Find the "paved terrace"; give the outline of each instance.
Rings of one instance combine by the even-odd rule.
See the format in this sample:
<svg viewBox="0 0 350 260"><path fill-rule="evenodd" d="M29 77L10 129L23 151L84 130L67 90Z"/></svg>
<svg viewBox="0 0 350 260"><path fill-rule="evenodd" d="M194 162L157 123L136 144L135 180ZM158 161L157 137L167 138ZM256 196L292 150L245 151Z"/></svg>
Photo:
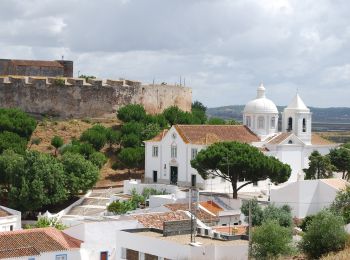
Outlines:
<svg viewBox="0 0 350 260"><path fill-rule="evenodd" d="M102 216L106 210L107 206L106 206L112 196L116 194L120 194L122 192L122 188L110 188L108 189L101 189L93 190L90 195L83 199L83 201L78 205L71 208L61 219L67 218L71 218L73 216L96 217Z"/></svg>

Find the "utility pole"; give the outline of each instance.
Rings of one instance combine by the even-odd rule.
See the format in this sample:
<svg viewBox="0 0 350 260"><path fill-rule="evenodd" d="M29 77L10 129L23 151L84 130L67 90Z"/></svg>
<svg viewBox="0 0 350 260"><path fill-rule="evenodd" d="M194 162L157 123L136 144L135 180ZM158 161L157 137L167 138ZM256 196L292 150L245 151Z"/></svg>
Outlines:
<svg viewBox="0 0 350 260"><path fill-rule="evenodd" d="M250 200L249 203L249 240L248 255L248 259L250 259L251 250L252 244L252 217L251 208L252 200Z"/></svg>

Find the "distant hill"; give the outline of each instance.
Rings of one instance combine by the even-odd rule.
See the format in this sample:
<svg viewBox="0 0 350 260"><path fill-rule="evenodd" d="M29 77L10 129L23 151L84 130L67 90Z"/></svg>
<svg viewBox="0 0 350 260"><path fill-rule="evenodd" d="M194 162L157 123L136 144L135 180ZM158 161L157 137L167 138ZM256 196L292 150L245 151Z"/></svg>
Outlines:
<svg viewBox="0 0 350 260"><path fill-rule="evenodd" d="M350 108L346 107L336 107L326 108L310 107L311 113L312 111L313 130L318 131L350 131ZM211 108L207 108L207 115L210 117L217 117L225 119L233 119L237 121L242 122L242 113L245 105L233 105L231 106L227 106ZM279 112L282 112L285 106L277 106Z"/></svg>

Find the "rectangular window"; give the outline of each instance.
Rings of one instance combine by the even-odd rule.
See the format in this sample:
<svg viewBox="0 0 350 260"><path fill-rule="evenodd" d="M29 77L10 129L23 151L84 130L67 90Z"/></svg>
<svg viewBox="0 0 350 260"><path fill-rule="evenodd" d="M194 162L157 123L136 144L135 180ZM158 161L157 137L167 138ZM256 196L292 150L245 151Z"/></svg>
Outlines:
<svg viewBox="0 0 350 260"><path fill-rule="evenodd" d="M153 171L153 182L156 183L157 183L157 171Z"/></svg>
<svg viewBox="0 0 350 260"><path fill-rule="evenodd" d="M28 258L28 260L35 260L35 258Z"/></svg>
<svg viewBox="0 0 350 260"><path fill-rule="evenodd" d="M106 251L102 252L100 254L100 260L108 260L108 252Z"/></svg>
<svg viewBox="0 0 350 260"><path fill-rule="evenodd" d="M194 187L196 186L196 176L197 175L193 174L191 176L191 186Z"/></svg>
<svg viewBox="0 0 350 260"><path fill-rule="evenodd" d="M152 156L154 157L158 157L158 146L153 146L152 149Z"/></svg>
<svg viewBox="0 0 350 260"><path fill-rule="evenodd" d="M198 152L199 151L195 148L192 148L191 151L191 160L195 159L196 155L197 157Z"/></svg>
<svg viewBox="0 0 350 260"><path fill-rule="evenodd" d="M171 146L171 158L177 158L177 147L175 146Z"/></svg>
<svg viewBox="0 0 350 260"><path fill-rule="evenodd" d="M66 254L62 254L60 255L56 255L56 256L55 260L67 260L67 255Z"/></svg>

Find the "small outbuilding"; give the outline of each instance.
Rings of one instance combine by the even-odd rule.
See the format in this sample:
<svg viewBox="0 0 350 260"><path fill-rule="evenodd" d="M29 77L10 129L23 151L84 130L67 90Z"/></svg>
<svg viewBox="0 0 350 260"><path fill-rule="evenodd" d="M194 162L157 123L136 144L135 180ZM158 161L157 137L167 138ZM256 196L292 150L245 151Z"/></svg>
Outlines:
<svg viewBox="0 0 350 260"><path fill-rule="evenodd" d="M341 190L345 189L347 185L350 185L348 182L342 179L333 178L331 179L303 180L289 183L279 188L271 190L270 201L276 205L279 206L286 204L292 208L292 213L293 217L304 218L309 215L314 214L331 205L335 198L337 193Z"/></svg>

